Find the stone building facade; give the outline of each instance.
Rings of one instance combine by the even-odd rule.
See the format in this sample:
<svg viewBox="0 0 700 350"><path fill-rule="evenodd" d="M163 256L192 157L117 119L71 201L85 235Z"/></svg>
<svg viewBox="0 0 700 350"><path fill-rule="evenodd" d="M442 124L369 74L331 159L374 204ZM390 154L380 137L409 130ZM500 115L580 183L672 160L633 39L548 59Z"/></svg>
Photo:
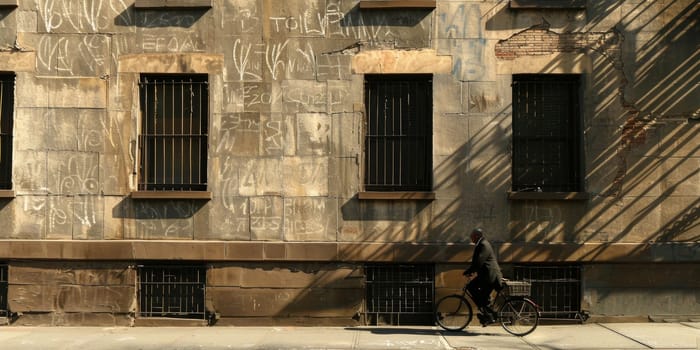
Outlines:
<svg viewBox="0 0 700 350"><path fill-rule="evenodd" d="M19 325L132 325L184 323L224 325L410 323L429 323L433 300L462 287L461 273L472 255L468 235L473 227L483 227L494 244L507 278L528 278L552 293L537 296L553 317L686 318L700 314L700 111L699 58L700 6L696 0L485 0L481 1L355 0L1 0L0 5L0 70L2 114L0 118L0 319Z"/></svg>

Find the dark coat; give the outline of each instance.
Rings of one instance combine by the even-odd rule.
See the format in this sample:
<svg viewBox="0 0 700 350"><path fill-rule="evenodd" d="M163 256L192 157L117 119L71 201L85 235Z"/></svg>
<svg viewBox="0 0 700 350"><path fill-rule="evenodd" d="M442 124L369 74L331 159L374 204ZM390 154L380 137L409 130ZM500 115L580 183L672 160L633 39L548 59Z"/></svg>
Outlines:
<svg viewBox="0 0 700 350"><path fill-rule="evenodd" d="M477 273L477 278L472 282L481 287L500 288L501 284L502 274L493 249L489 241L484 236L477 244L474 250L471 266L465 271L465 275L475 272Z"/></svg>

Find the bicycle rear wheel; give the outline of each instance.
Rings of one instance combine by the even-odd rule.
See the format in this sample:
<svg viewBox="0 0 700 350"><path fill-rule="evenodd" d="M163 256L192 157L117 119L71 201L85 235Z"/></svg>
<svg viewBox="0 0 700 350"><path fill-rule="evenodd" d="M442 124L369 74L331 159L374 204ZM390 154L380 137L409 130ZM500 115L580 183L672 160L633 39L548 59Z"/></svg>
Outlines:
<svg viewBox="0 0 700 350"><path fill-rule="evenodd" d="M452 331L459 331L465 328L473 318L473 312L471 306L466 299L459 295L449 295L439 300L436 305L435 316L436 323L445 330Z"/></svg>
<svg viewBox="0 0 700 350"><path fill-rule="evenodd" d="M507 332L517 336L524 336L533 332L538 325L539 319L539 313L535 304L530 300L523 298L519 298L517 299L509 299L501 308L498 313L500 324Z"/></svg>

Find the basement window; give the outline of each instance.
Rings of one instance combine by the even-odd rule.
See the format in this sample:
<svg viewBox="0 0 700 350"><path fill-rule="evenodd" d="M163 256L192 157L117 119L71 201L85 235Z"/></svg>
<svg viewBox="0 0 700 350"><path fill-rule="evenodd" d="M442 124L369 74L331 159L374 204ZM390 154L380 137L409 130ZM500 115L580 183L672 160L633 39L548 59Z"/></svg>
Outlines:
<svg viewBox="0 0 700 350"><path fill-rule="evenodd" d="M544 266L535 265L515 265L513 269L515 280L531 281L531 296L541 307L542 317L549 319L577 319L584 320L585 316L581 309L581 298L582 294L581 275L582 267L578 265Z"/></svg>
<svg viewBox="0 0 700 350"><path fill-rule="evenodd" d="M8 288L9 284L8 279L8 264L0 264L0 317L9 317L8 302Z"/></svg>
<svg viewBox="0 0 700 350"><path fill-rule="evenodd" d="M182 318L189 319L206 319L205 303L206 281L206 267L202 265L138 265L138 292L139 306L138 315L145 318L152 317Z"/></svg>
<svg viewBox="0 0 700 350"><path fill-rule="evenodd" d="M434 282L435 269L433 264L369 264L365 266L366 302L365 312L367 324L376 325L434 325L433 314Z"/></svg>

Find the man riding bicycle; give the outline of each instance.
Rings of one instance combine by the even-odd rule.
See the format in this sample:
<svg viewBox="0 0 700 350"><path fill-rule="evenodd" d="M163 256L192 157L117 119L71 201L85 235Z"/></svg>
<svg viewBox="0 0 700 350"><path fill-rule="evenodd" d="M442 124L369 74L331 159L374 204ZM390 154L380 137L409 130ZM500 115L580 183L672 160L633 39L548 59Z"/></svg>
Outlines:
<svg viewBox="0 0 700 350"><path fill-rule="evenodd" d="M473 253L471 266L462 274L470 279L467 287L481 313L476 315L484 326L495 321L495 312L490 306L491 301L490 296L494 289L499 290L502 288L502 274L491 244L485 237L483 230L480 228L476 228L470 233L471 242L476 245Z"/></svg>

